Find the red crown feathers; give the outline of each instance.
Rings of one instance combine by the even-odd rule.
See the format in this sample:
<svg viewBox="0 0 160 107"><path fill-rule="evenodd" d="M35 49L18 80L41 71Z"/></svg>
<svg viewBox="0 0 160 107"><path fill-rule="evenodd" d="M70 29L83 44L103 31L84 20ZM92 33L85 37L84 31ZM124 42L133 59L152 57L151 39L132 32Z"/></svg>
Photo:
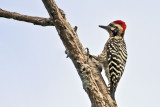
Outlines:
<svg viewBox="0 0 160 107"><path fill-rule="evenodd" d="M125 32L126 26L125 22L121 20L117 20L112 23L119 24L123 29L123 34Z"/></svg>

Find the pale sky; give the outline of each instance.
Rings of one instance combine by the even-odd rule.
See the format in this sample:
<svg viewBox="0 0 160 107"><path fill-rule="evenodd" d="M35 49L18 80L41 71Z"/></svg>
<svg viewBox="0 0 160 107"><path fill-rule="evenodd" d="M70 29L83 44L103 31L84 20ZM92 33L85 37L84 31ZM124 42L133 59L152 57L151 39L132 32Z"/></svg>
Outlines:
<svg viewBox="0 0 160 107"><path fill-rule="evenodd" d="M66 58L65 49L61 41L55 28L53 27L43 27L24 22L0 18L0 107L90 107L91 105L89 98L83 89L81 80L73 64L69 58ZM56 0L58 6L65 11L67 19L73 27L78 25L78 35L80 40L85 48L88 47L91 54L96 55L100 54L109 36L106 31L98 27L98 25L107 25L111 22L118 19L125 21L127 25L125 36L125 40L127 45L128 57L126 68L118 86L116 93L116 99L119 107L159 107L160 85L159 69L160 51L160 31L159 27L160 21L160 0L90 0ZM11 11L33 16L48 17L48 14L41 0L0 0L0 8Z"/></svg>

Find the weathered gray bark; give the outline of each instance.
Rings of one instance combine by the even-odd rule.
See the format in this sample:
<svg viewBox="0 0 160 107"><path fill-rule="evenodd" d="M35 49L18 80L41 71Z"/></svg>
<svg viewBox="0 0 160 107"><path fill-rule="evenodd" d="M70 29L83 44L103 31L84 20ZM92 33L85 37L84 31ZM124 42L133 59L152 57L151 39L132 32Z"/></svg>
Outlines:
<svg viewBox="0 0 160 107"><path fill-rule="evenodd" d="M107 92L107 87L104 81L98 66L99 66L99 62L93 59L95 58L90 58L83 47L80 41L76 32L76 28L72 28L68 21L67 20L63 11L57 7L57 6L54 0L42 0L50 16L50 18L31 17L32 16L21 15L17 13L10 12L0 9L0 17L10 18L21 21L24 21L38 25L45 26L55 26L60 37L66 49L66 53L70 58L75 66L82 81L84 90L85 90L89 97L91 101L92 107L117 107L117 106L116 102L113 101Z"/></svg>
<svg viewBox="0 0 160 107"><path fill-rule="evenodd" d="M0 17L9 18L9 19L13 19L21 21L23 21L35 24L35 25L48 26L53 26L54 25L52 20L49 18L34 17L32 16L22 15L18 13L12 12L7 11L0 9Z"/></svg>

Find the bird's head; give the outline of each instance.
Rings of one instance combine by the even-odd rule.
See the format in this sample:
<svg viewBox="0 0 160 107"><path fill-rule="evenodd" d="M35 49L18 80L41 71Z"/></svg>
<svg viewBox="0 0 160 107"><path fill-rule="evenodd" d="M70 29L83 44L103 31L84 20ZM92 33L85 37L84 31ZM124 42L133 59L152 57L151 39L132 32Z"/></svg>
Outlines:
<svg viewBox="0 0 160 107"><path fill-rule="evenodd" d="M103 25L98 26L108 31L111 37L119 36L123 38L124 36L125 31L126 27L126 26L125 22L120 20L115 20L117 21L114 21L107 26L101 26Z"/></svg>

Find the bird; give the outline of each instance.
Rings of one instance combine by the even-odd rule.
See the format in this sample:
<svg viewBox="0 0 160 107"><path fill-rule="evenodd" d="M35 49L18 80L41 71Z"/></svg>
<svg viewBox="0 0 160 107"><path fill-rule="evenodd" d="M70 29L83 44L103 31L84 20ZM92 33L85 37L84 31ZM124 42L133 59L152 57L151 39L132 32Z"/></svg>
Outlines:
<svg viewBox="0 0 160 107"><path fill-rule="evenodd" d="M107 41L101 54L96 57L96 58L102 65L105 71L105 73L108 79L108 92L113 100L115 100L115 93L116 89L124 71L126 63L127 57L127 53L126 44L124 40L124 36L126 28L126 23L124 21L120 20L117 20L112 22L108 25L107 26L99 25L99 27L105 29L109 34L109 39Z"/></svg>

